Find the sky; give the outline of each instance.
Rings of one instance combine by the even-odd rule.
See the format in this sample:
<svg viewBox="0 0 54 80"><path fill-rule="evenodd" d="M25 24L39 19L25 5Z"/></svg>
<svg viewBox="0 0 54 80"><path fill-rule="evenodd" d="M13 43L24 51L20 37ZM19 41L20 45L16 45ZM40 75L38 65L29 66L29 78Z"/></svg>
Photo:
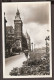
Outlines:
<svg viewBox="0 0 54 80"><path fill-rule="evenodd" d="M7 20L7 26L13 26L14 28L14 20L16 15L17 9L18 7L19 10L21 19L23 23L23 27L22 25L23 29L23 32L25 35L26 31L27 31L31 39L31 44L33 42L35 45L35 47L44 47L45 45L45 39L48 34L49 36L50 28L50 2L17 2L9 3L11 2L7 3L2 3L2 22L5 22L3 21L4 17L4 13L5 11L5 15ZM49 32L46 31L49 30ZM3 23L2 24L3 26Z"/></svg>

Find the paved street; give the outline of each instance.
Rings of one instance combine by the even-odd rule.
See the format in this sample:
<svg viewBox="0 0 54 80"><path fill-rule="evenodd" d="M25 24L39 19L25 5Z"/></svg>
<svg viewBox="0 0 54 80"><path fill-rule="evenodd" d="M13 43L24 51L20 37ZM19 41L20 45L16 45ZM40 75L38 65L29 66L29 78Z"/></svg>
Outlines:
<svg viewBox="0 0 54 80"><path fill-rule="evenodd" d="M20 56L19 54L8 58L6 58L5 63L5 76L11 76L8 74L12 71L10 70L14 70L12 69L18 67L18 68L22 67L23 63L23 62L27 60L24 53L20 53ZM35 53L31 52L30 57L31 55L32 59L34 58L38 59L36 58L40 59L41 57L41 55L37 53L36 52L36 56ZM35 54L35 58L34 56ZM42 55L43 57L43 54Z"/></svg>
<svg viewBox="0 0 54 80"><path fill-rule="evenodd" d="M26 57L25 57L24 53L19 54L21 55L17 55L7 58L6 57L5 64L5 74L6 76L10 76L9 73L10 71L11 73L11 70L15 67L21 67L23 63L23 61L26 61Z"/></svg>

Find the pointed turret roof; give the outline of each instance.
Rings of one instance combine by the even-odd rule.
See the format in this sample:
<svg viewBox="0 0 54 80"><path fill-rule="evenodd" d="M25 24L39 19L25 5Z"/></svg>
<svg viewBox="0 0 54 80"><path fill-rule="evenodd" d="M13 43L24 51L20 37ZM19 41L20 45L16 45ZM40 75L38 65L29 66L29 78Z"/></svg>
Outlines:
<svg viewBox="0 0 54 80"><path fill-rule="evenodd" d="M15 20L21 20L19 10L17 7L16 17L15 15Z"/></svg>
<svg viewBox="0 0 54 80"><path fill-rule="evenodd" d="M25 36L26 34L26 38L30 38L30 37L27 31L26 32Z"/></svg>
<svg viewBox="0 0 54 80"><path fill-rule="evenodd" d="M20 14L18 8L17 9L16 15L19 15Z"/></svg>

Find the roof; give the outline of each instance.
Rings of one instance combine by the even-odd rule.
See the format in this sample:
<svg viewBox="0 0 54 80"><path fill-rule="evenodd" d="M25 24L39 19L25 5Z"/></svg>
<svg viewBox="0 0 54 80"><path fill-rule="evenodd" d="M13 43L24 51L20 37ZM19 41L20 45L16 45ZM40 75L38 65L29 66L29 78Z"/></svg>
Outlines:
<svg viewBox="0 0 54 80"><path fill-rule="evenodd" d="M30 40L30 37L28 33L27 34L27 30L25 35L27 39L28 37Z"/></svg>
<svg viewBox="0 0 54 80"><path fill-rule="evenodd" d="M17 7L16 17L15 15L15 20L21 20L20 15L18 8Z"/></svg>
<svg viewBox="0 0 54 80"><path fill-rule="evenodd" d="M14 28L11 26L6 26L6 28Z"/></svg>

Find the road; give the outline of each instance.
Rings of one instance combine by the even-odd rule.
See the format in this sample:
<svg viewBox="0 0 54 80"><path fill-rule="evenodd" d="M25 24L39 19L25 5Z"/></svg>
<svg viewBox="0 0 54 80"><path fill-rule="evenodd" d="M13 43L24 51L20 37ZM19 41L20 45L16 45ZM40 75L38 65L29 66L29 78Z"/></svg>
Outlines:
<svg viewBox="0 0 54 80"><path fill-rule="evenodd" d="M23 63L23 62L27 60L24 53L20 53L20 56L19 54L5 59L5 76L9 76L7 77L11 76L8 74L12 71L10 70L13 70L13 68L18 67L18 68L22 67ZM36 59L40 59L41 55L40 57L40 54L36 54L35 56L35 53L32 52L30 56L33 58L34 56L34 54Z"/></svg>
<svg viewBox="0 0 54 80"><path fill-rule="evenodd" d="M5 64L5 76L11 76L9 74L14 67L21 67L23 65L23 61L26 61L27 60L24 53L19 54L21 55L17 55L7 58L6 57Z"/></svg>

